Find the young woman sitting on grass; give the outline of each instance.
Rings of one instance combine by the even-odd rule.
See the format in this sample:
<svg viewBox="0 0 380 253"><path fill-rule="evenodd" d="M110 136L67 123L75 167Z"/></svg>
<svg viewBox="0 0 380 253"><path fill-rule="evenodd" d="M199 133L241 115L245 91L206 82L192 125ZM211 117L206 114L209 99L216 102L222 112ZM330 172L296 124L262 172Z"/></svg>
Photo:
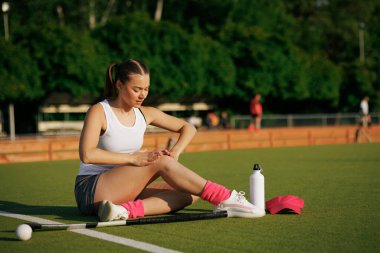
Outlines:
<svg viewBox="0 0 380 253"><path fill-rule="evenodd" d="M185 121L169 115L155 108L142 105L148 94L150 85L150 74L148 69L140 60L128 60L119 64L112 64L107 68L104 100L94 105L88 110L81 135L79 151L81 161L79 171L75 184L75 195L78 207L83 214L90 215L98 214L101 221L108 221L168 213L179 210L193 203L199 198L207 201L216 206L215 211L227 210L229 217L246 217L250 218L261 217L265 215L265 210L258 208L247 201L242 194L205 179L183 165L177 159L192 139L196 132L195 128ZM170 150L165 149L147 152L141 150L146 127L150 124L179 134L179 138ZM159 182L154 181L160 177L164 180Z"/></svg>

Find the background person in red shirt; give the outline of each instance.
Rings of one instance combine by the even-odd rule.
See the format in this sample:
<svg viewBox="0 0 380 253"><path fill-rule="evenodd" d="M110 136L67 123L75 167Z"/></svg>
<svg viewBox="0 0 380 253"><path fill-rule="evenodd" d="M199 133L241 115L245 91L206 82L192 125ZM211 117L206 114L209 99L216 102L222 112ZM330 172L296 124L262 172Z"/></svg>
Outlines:
<svg viewBox="0 0 380 253"><path fill-rule="evenodd" d="M257 93L253 99L251 100L250 107L250 112L252 116L253 120L253 126L251 123L250 129L254 127L257 130L255 131L259 131L261 128L262 113L263 113L262 105L260 101L261 97L261 93Z"/></svg>

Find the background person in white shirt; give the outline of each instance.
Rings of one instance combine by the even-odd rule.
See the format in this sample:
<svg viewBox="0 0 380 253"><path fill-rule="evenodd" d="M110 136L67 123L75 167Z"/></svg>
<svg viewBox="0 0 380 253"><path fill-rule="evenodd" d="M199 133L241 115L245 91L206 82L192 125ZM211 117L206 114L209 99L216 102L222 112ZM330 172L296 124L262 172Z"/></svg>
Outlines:
<svg viewBox="0 0 380 253"><path fill-rule="evenodd" d="M367 96L365 96L360 103L360 111L363 116L368 116L369 111L369 107L368 103L369 99Z"/></svg>
<svg viewBox="0 0 380 253"><path fill-rule="evenodd" d="M371 139L369 135L364 129L365 128L370 126L371 124L371 118L369 114L369 106L368 101L369 103L369 98L370 97L366 96L361 100L360 107L360 113L359 124L355 134L355 142L360 142L360 137L363 136L367 139L367 141L371 142Z"/></svg>

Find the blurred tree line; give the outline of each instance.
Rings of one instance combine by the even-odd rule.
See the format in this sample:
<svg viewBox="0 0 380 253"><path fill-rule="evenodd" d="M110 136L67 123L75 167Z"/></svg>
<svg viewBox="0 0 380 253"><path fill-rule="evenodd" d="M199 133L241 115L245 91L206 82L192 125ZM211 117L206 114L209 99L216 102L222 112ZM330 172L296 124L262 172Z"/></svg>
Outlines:
<svg viewBox="0 0 380 253"><path fill-rule="evenodd" d="M248 102L257 91L264 97L264 108L267 113L356 112L361 98L366 94L370 97L371 111L380 110L380 0L299 0L295 1L275 0L207 0L64 0L11 0L9 14L10 41L6 41L2 35L0 41L0 61L3 66L0 70L0 104L4 106L8 103L29 103L38 104L53 92L65 92L75 97L90 96L96 99L101 97L106 67L112 62L119 62L128 58L141 58L151 69L151 94L146 103L152 104L164 101L208 101L238 114L248 114ZM360 42L363 46L360 55Z"/></svg>

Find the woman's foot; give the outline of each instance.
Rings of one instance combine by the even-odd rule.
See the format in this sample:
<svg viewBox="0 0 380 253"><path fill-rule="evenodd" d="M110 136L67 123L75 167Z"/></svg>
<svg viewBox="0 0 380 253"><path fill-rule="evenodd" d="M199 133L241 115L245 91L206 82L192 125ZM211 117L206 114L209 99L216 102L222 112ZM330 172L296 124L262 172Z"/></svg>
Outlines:
<svg viewBox="0 0 380 253"><path fill-rule="evenodd" d="M127 220L129 216L129 212L122 206L113 204L111 201L107 200L103 200L99 206L98 213L98 214L100 221L104 222L118 220Z"/></svg>

